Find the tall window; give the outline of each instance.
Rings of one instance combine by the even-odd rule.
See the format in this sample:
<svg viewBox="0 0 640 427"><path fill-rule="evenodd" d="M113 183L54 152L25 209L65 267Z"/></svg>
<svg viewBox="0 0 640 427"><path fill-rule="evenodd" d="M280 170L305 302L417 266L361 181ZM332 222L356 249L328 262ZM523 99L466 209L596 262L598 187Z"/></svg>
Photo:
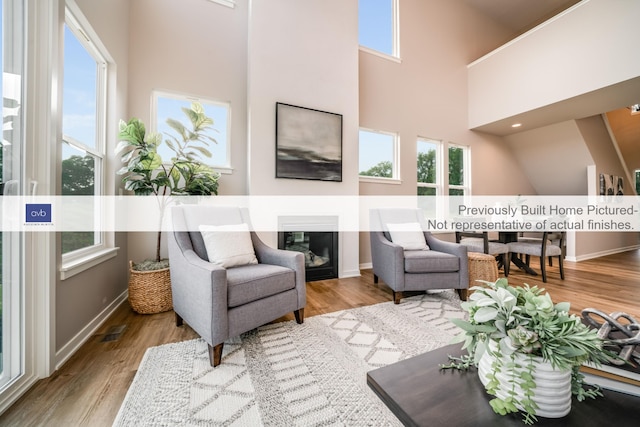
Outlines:
<svg viewBox="0 0 640 427"><path fill-rule="evenodd" d="M449 165L449 178L448 187L450 196L455 196L470 195L470 175L469 148L455 145L449 145L448 153L449 157L448 161Z"/></svg>
<svg viewBox="0 0 640 427"><path fill-rule="evenodd" d="M399 12L398 0L359 0L359 43L361 47L395 57L399 57Z"/></svg>
<svg viewBox="0 0 640 427"><path fill-rule="evenodd" d="M63 196L99 196L103 194L103 168L105 148L106 88L106 79L107 63L95 43L73 15L67 9L64 28L63 95L62 152L61 179ZM80 255L90 249L101 247L104 243L104 235L98 227L91 230L61 233L62 253ZM93 212L87 213L97 218L101 216L95 207Z"/></svg>
<svg viewBox="0 0 640 427"><path fill-rule="evenodd" d="M442 152L442 142L436 140L419 138L417 142L417 194L420 196L432 196L441 194L441 184Z"/></svg>
<svg viewBox="0 0 640 427"><path fill-rule="evenodd" d="M386 132L361 129L359 133L359 175L362 177L369 177L385 179L399 179L398 154L398 138L397 134Z"/></svg>
<svg viewBox="0 0 640 427"><path fill-rule="evenodd" d="M156 91L153 95L153 113L151 117L155 117L155 131L161 133L164 141L169 138L168 134L172 134L173 130L167 125L167 118L175 119L183 123L189 123L181 108L189 108L193 102L199 102L203 107L206 115L213 119L213 128L210 135L217 142L206 147L199 147L205 150L202 156L203 162L221 172L230 171L231 167L230 150L230 119L231 109L229 103L220 102L178 94ZM176 155L164 142L158 147L158 152L165 163Z"/></svg>
<svg viewBox="0 0 640 427"><path fill-rule="evenodd" d="M636 194L639 195L640 195L640 168L639 170L635 170L635 182Z"/></svg>
<svg viewBox="0 0 640 427"><path fill-rule="evenodd" d="M26 74L23 69L25 49L24 40L25 33L24 10L24 2L17 0L1 0L0 5L0 69L2 73L0 80L0 98L3 104L3 133L0 139L0 197L21 195L24 187L24 152L25 138L23 132L24 114L23 87ZM24 347L26 327L24 305L25 284L23 275L24 267L24 234L5 229L0 232L0 404L16 389L9 390L12 386L25 371L25 358ZM10 218L5 218L5 226L11 224Z"/></svg>

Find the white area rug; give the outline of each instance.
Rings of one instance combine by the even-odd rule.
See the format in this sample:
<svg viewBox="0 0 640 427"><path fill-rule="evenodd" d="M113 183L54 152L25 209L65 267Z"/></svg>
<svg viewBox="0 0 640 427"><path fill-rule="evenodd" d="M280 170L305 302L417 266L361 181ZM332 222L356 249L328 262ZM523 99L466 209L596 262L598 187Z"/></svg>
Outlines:
<svg viewBox="0 0 640 427"><path fill-rule="evenodd" d="M464 316L457 294L452 289L405 299L398 305L389 302L307 318L301 326L292 321L263 326L225 343L221 366L210 368L206 343L200 339L165 345L148 349L114 423L115 426L169 426L174 425L197 426L324 426L328 425L365 426L400 425L395 417L366 384L366 372L448 344L457 332L456 327L447 319Z"/></svg>

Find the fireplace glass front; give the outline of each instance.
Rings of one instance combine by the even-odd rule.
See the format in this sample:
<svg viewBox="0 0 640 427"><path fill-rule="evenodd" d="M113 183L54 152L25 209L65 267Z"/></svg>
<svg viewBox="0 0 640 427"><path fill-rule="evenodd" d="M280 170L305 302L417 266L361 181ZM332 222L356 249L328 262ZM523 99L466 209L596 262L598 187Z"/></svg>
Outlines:
<svg viewBox="0 0 640 427"><path fill-rule="evenodd" d="M305 263L306 281L310 281L330 279L338 277L338 232L333 232L317 231L313 232L295 231L287 231L278 233L278 248L295 251L303 253L305 257Z"/></svg>

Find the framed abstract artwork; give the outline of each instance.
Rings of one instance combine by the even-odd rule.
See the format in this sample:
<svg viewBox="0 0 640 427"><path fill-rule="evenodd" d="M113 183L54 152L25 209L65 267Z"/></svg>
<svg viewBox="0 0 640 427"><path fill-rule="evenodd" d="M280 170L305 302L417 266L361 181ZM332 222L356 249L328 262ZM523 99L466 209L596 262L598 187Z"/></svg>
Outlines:
<svg viewBox="0 0 640 427"><path fill-rule="evenodd" d="M283 178L330 181L342 182L342 115L308 108L281 103L276 103L276 178Z"/></svg>

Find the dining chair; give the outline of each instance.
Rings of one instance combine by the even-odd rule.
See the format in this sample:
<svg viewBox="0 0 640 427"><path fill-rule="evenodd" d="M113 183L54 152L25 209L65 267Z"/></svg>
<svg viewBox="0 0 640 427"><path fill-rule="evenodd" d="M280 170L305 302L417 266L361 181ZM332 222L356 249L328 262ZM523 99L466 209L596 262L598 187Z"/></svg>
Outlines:
<svg viewBox="0 0 640 427"><path fill-rule="evenodd" d="M560 277L564 281L564 269L563 260L566 252L564 248L565 246L566 232L551 232L545 231L540 238L524 237L514 242L508 243L510 253L525 255L525 265L530 266L530 256L536 256L540 258L540 264L543 282L547 282L546 265L546 261L548 257L551 265L552 263L550 259L554 256L558 258Z"/></svg>

